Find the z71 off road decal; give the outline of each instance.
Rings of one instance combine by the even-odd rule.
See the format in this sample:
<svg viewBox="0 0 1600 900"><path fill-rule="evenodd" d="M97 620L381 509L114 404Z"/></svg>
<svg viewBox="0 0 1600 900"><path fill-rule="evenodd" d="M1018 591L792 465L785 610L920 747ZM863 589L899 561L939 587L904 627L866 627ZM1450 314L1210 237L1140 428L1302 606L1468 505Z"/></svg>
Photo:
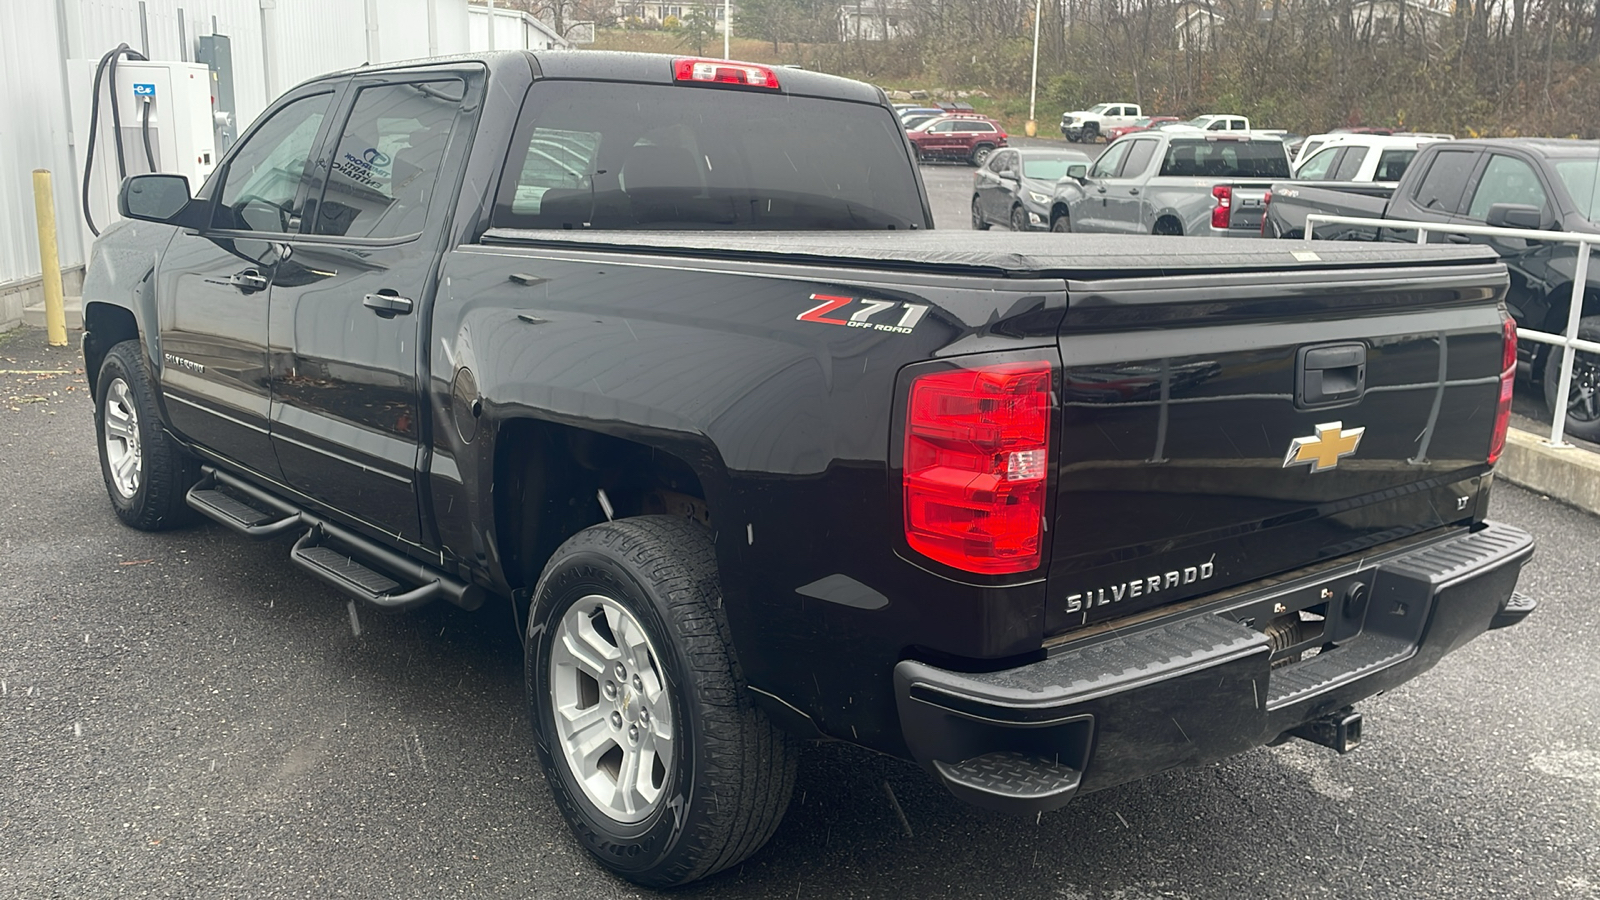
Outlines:
<svg viewBox="0 0 1600 900"><path fill-rule="evenodd" d="M811 294L810 299L820 303L795 317L800 321L857 328L864 328L895 333L910 334L928 309L928 305L819 294ZM870 321L876 315L897 307L902 311L895 325ZM828 315L851 305L856 304L847 319L833 318Z"/></svg>

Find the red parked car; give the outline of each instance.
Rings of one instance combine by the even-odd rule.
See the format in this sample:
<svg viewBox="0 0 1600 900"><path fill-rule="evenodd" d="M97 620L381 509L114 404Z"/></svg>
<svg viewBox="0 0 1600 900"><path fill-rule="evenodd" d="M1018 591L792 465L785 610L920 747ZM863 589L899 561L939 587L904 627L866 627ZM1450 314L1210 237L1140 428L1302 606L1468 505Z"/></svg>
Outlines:
<svg viewBox="0 0 1600 900"><path fill-rule="evenodd" d="M916 149L920 160L942 159L963 160L975 166L981 166L995 149L1007 146L1007 134L999 123L984 116L972 114L940 116L907 132Z"/></svg>
<svg viewBox="0 0 1600 900"><path fill-rule="evenodd" d="M1132 124L1121 126L1110 127L1105 132L1105 137L1108 142L1115 140L1123 135L1146 130L1162 124L1179 121L1178 117L1172 116L1152 116L1137 118Z"/></svg>

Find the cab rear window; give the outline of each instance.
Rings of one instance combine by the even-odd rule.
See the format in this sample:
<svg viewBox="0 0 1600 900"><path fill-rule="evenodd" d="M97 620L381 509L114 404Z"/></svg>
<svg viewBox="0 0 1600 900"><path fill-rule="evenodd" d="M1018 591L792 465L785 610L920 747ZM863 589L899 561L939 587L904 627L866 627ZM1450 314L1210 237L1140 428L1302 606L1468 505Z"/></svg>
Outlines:
<svg viewBox="0 0 1600 900"><path fill-rule="evenodd" d="M1289 178L1288 161L1282 142L1271 140L1214 140L1191 139L1171 141L1159 174L1166 176L1231 178Z"/></svg>
<svg viewBox="0 0 1600 900"><path fill-rule="evenodd" d="M922 202L901 128L889 109L846 101L701 87L547 80L532 87L522 111L492 218L496 227L575 229L853 230L926 228Z"/></svg>

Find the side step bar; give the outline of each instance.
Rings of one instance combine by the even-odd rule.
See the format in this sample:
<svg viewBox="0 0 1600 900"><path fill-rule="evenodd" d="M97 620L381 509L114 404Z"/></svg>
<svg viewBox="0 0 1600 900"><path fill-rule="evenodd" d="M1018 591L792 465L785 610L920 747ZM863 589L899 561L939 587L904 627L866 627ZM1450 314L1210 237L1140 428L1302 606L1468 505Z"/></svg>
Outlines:
<svg viewBox="0 0 1600 900"><path fill-rule="evenodd" d="M306 529L291 549L290 560L331 586L356 599L388 610L409 610L440 598L469 611L482 606L484 590L390 549L308 511L296 507L240 479L209 466L203 466L201 479L185 498L192 508L232 530L251 538L264 539L286 533L298 527Z"/></svg>

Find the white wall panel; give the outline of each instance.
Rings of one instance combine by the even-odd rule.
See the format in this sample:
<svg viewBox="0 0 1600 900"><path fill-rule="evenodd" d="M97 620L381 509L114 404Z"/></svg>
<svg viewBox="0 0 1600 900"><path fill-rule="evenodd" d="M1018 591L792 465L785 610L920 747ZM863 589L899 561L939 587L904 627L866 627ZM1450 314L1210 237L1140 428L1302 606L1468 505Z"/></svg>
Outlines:
<svg viewBox="0 0 1600 900"><path fill-rule="evenodd" d="M156 60L194 60L197 37L218 33L230 37L239 131L243 131L273 98L305 79L369 62L368 0L265 0L216 0L144 0L144 34L139 0L0 0L0 147L0 285L37 276L39 269L31 194L31 169L48 167L54 174L62 265L81 265L86 255L79 233L68 93L60 43L65 38L68 60L94 60L124 41ZM371 0L378 63L429 55L428 0ZM469 50L467 0L432 0L436 45L441 56ZM79 118L87 118L85 111L71 110ZM65 16L57 22L58 3Z"/></svg>

